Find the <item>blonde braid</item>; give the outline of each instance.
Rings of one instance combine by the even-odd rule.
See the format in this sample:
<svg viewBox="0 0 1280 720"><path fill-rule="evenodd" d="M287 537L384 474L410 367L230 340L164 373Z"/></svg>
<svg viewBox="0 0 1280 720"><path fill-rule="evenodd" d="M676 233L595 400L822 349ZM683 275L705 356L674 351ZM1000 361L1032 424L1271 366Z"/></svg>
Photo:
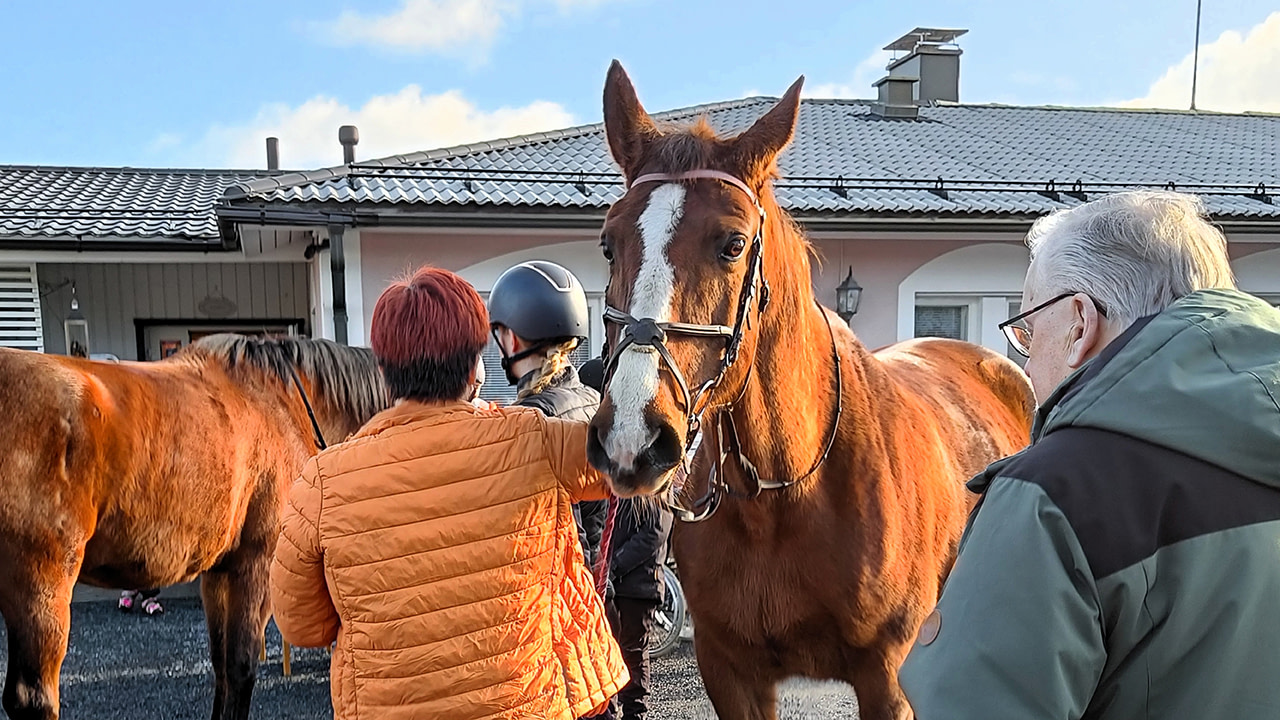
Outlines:
<svg viewBox="0 0 1280 720"><path fill-rule="evenodd" d="M542 365L537 372L536 378L526 386L524 390L518 395L518 399L523 399L528 396L539 394L545 391L559 374L571 365L569 356L572 351L577 348L580 342L579 338L572 338L566 342L548 347L544 352Z"/></svg>

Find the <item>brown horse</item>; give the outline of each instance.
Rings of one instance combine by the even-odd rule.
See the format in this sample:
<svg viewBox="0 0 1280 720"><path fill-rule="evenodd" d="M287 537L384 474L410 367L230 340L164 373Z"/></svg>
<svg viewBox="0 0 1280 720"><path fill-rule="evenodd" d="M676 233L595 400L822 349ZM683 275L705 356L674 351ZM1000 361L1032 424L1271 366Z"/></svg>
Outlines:
<svg viewBox="0 0 1280 720"><path fill-rule="evenodd" d="M321 442L342 440L387 404L386 393L370 352L324 341L291 339L262 340L226 335L206 337L165 361L154 363L105 363L0 348L0 414L7 429L0 450L0 610L7 628L10 655L2 703L13 720L57 718L59 711L59 671L67 649L72 589L77 580L114 589L158 587L201 578L215 680L213 718L247 718L266 619L268 568L275 547L281 507L291 483Z"/></svg>
<svg viewBox="0 0 1280 720"><path fill-rule="evenodd" d="M834 679L853 684L863 720L902 718L910 712L896 680L897 671L949 570L970 500L962 482L977 470L1026 444L1034 401L1030 384L1013 362L979 346L939 339L909 341L875 353L868 351L838 318L818 305L812 288L809 245L772 196L776 157L791 140L799 112L799 80L767 114L736 138L720 139L704 122L690 128L658 127L644 111L624 70L615 62L604 91L607 142L629 186L607 215L602 242L609 263L610 381L590 434L588 455L621 495L666 493L686 457L695 458L682 498L701 497L679 526L673 543L696 628L696 654L707 691L720 718L775 718L777 682L792 675Z"/></svg>

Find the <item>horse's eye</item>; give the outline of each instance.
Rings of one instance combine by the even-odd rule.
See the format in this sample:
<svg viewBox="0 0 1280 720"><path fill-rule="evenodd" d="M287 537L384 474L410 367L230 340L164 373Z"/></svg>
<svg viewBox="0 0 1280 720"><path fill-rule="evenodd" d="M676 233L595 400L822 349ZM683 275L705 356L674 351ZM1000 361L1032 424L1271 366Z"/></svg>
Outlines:
<svg viewBox="0 0 1280 720"><path fill-rule="evenodd" d="M609 264L612 265L614 261L614 256L611 244L606 236L601 236L600 246L604 257Z"/></svg>
<svg viewBox="0 0 1280 720"><path fill-rule="evenodd" d="M721 255L723 259L732 261L739 259L742 255L746 248L747 240L745 236L739 233L734 233L727 241Z"/></svg>

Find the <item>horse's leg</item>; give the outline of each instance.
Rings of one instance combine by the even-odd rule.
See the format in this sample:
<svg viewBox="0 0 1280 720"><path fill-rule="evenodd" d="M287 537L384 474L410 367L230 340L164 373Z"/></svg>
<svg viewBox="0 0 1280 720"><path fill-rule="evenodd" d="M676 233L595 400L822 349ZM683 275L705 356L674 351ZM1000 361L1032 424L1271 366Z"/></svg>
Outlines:
<svg viewBox="0 0 1280 720"><path fill-rule="evenodd" d="M208 630L210 647L210 656L214 674L213 720L221 720L227 696L226 655L226 631L228 606L230 601L230 584L224 573L205 572L201 579L201 592Z"/></svg>
<svg viewBox="0 0 1280 720"><path fill-rule="evenodd" d="M722 720L777 720L777 684L779 679L769 672L767 660L756 658L743 648L730 649L707 637L708 633L699 627L694 639L696 656L704 686L718 717Z"/></svg>
<svg viewBox="0 0 1280 720"><path fill-rule="evenodd" d="M852 667L848 681L854 688L857 696L860 720L905 720L911 717L911 711L897 680L898 670L909 646L904 646L881 650L865 650L860 652Z"/></svg>
<svg viewBox="0 0 1280 720"><path fill-rule="evenodd" d="M44 569L21 567L16 563L0 572L0 581L4 589L0 593L0 606L7 628L9 650L8 665L3 695L3 707L11 720L56 720L59 715L59 678L61 666L67 652L70 624L70 602L80 560L77 556L75 572L68 572L66 568Z"/></svg>
<svg viewBox="0 0 1280 720"><path fill-rule="evenodd" d="M248 565L233 561L226 570L223 566L205 573L205 587L220 587L219 595L225 599L217 629L213 626L215 619L207 607L217 690L214 706L214 720L245 720L249 714L251 699L263 644L267 568L264 560L255 560ZM219 640L221 653L213 646L215 635Z"/></svg>
<svg viewBox="0 0 1280 720"><path fill-rule="evenodd" d="M225 574L229 589L225 628L227 696L223 720L247 720L264 638L265 626L270 614L268 594L269 568L279 531L279 508L273 478L264 478L262 484L251 501L241 533L239 547L214 569Z"/></svg>

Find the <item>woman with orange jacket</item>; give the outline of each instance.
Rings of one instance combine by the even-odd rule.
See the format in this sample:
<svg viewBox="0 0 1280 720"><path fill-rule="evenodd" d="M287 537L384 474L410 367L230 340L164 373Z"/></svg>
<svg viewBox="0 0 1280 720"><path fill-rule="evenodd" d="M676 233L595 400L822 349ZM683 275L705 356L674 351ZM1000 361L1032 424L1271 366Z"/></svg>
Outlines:
<svg viewBox="0 0 1280 720"><path fill-rule="evenodd" d="M528 408L482 409L468 402L478 359L487 341L489 325L484 304L469 283L444 270L423 267L409 281L392 284L379 299L372 318L371 344L396 402L345 443L330 448L309 461L291 491L271 572L272 609L284 639L297 646L326 646L337 640L330 675L335 718L426 718L466 720L484 718L572 718L596 714L630 679L579 549L572 503L606 497L605 479L590 469L585 456L586 424L560 421Z"/></svg>

